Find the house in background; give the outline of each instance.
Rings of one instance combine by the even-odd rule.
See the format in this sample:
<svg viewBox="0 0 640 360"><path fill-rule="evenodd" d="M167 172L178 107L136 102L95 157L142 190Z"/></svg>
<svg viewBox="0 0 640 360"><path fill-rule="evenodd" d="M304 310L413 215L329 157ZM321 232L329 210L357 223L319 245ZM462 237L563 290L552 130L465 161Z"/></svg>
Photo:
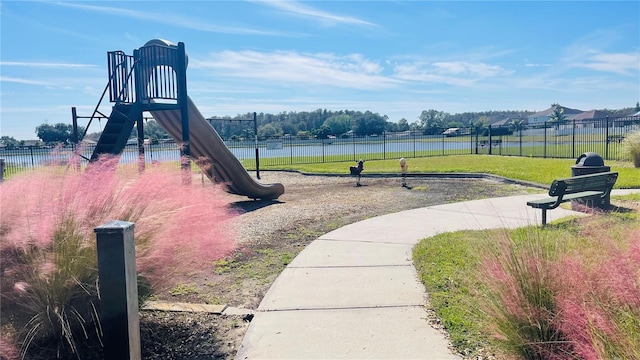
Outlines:
<svg viewBox="0 0 640 360"><path fill-rule="evenodd" d="M555 107L551 107L547 109L533 114L527 117L527 124L532 125L541 124L550 120L550 116L553 114ZM568 108L563 106L559 106L563 109L563 114L565 115L567 120L572 120L574 116L575 116L584 112L581 110Z"/></svg>
<svg viewBox="0 0 640 360"><path fill-rule="evenodd" d="M567 117L567 120L576 120L576 128L599 128L606 127L606 119L608 115L602 111L596 110L592 110L583 112L572 117Z"/></svg>

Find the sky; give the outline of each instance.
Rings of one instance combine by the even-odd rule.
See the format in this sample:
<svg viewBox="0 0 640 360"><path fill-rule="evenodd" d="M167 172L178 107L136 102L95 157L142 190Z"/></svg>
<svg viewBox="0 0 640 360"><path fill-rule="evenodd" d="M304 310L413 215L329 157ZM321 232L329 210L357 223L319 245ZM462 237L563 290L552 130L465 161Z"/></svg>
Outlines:
<svg viewBox="0 0 640 360"><path fill-rule="evenodd" d="M452 113L504 110L542 111L554 103L581 110L633 108L640 99L640 1L240 1L0 1L0 135L22 140L37 139L35 128L42 124L71 123L71 107L76 107L79 116L90 116L107 84L107 52L120 50L130 55L152 38L184 43L189 59L187 74L187 92L205 117L222 117L255 112L273 113L311 111L319 109L369 111L388 116L390 121L417 121L422 111L432 109ZM108 116L112 105L106 98L99 109ZM88 132L99 132L105 124L93 121Z"/></svg>

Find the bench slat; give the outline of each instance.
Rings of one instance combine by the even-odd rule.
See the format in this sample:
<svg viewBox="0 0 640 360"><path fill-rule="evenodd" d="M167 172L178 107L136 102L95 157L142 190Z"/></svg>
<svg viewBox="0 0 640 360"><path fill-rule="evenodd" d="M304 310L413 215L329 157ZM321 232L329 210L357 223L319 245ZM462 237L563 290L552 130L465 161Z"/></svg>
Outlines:
<svg viewBox="0 0 640 360"><path fill-rule="evenodd" d="M604 173L599 173L577 176L569 178L554 180L549 190L549 196L560 196L564 194L570 194L585 191L605 191L614 185L617 179L618 173L614 172L602 172Z"/></svg>
<svg viewBox="0 0 640 360"><path fill-rule="evenodd" d="M576 199L580 198L597 196L601 196L606 193L602 191L585 191L583 192L564 195L560 202L567 202ZM536 200L527 201L527 205L536 208L548 208L556 203L559 197L551 197L553 198L548 198Z"/></svg>

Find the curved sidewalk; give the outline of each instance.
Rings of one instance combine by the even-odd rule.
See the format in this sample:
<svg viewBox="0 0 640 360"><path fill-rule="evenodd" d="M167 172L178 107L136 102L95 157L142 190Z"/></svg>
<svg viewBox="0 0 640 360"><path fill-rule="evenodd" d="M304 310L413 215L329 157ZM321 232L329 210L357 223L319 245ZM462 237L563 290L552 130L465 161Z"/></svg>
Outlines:
<svg viewBox="0 0 640 360"><path fill-rule="evenodd" d="M425 308L428 297L412 263L412 248L420 239L451 231L473 229L512 228L541 223L541 211L526 206L527 201L544 197L544 194L494 198L433 206L400 212L372 218L346 226L323 235L305 248L278 277L260 304L250 325L235 359L461 359L450 349L446 335L427 324ZM548 222L570 215L586 215L574 211L559 208L548 212Z"/></svg>

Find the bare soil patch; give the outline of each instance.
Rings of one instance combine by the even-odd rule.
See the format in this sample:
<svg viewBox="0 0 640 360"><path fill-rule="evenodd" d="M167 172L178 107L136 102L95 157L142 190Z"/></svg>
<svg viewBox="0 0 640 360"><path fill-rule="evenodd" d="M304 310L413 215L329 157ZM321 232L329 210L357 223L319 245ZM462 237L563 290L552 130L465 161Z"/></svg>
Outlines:
<svg viewBox="0 0 640 360"><path fill-rule="evenodd" d="M362 177L362 186L358 187L353 177L313 176L287 172L262 172L260 182L265 183L279 182L285 184L285 193L276 201L255 201L235 195L229 207L241 211L236 219L239 247L233 255L212 265L211 270L205 273L189 274L180 280L177 286L166 292L155 295L155 299L182 302L225 304L231 307L255 310L273 281L292 259L308 244L323 234L348 224L384 214L433 205L477 199L512 195L530 192L532 188L483 179L420 178L406 179L411 189L401 187L401 178L395 177ZM143 311L141 321L145 359L233 359L252 316L223 316L182 313L168 313Z"/></svg>
<svg viewBox="0 0 640 360"><path fill-rule="evenodd" d="M265 294L278 275L305 246L323 234L348 224L384 214L433 205L531 192L531 188L484 179L461 179L425 177L406 179L410 188L403 187L400 177L376 177L364 175L361 181L362 186L357 186L355 177L302 175L297 172L261 172L261 183L280 183L285 184L285 192L277 201L255 201L241 196L229 195L229 209L237 214L232 220L237 232L238 249L228 257L212 263L210 268L200 273L180 274L173 287L153 296L152 300L206 304L220 304L240 309L241 315L219 315L203 313L153 311L143 310L140 314L142 357L147 360L188 359L233 359L252 318L251 311L256 309ZM52 359L104 359L100 344L90 341L79 344L78 354L57 351L57 345L44 340L26 356L31 360ZM204 186L209 186L208 180L197 177L194 181L203 181ZM433 318L428 322L437 327L437 319ZM3 320L7 320L7 312L3 312Z"/></svg>

